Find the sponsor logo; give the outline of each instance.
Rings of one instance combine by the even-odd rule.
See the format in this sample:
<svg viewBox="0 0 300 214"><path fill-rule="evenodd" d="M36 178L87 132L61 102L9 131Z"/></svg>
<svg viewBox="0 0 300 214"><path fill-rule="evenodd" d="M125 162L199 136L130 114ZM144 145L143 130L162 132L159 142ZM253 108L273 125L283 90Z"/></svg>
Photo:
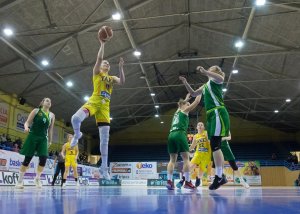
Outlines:
<svg viewBox="0 0 300 214"><path fill-rule="evenodd" d="M121 184L120 180L116 179L112 180L114 179L111 180L99 179L99 186L121 186Z"/></svg>
<svg viewBox="0 0 300 214"><path fill-rule="evenodd" d="M142 162L136 164L136 168L140 169L144 168L148 168L149 169L153 167L152 164L144 163L140 163Z"/></svg>
<svg viewBox="0 0 300 214"><path fill-rule="evenodd" d="M167 182L167 180L155 179L148 179L147 182L147 186L166 186Z"/></svg>
<svg viewBox="0 0 300 214"><path fill-rule="evenodd" d="M7 160L5 159L0 158L0 166L6 166Z"/></svg>
<svg viewBox="0 0 300 214"><path fill-rule="evenodd" d="M129 168L112 168L112 173L131 173L131 169Z"/></svg>
<svg viewBox="0 0 300 214"><path fill-rule="evenodd" d="M18 173L12 172L1 172L0 175L0 184L3 185L15 185L17 182L19 178L19 177Z"/></svg>
<svg viewBox="0 0 300 214"><path fill-rule="evenodd" d="M22 162L18 160L16 160L10 159L9 166L16 167L20 167L22 164ZM34 168L34 162L32 162L29 164L30 168Z"/></svg>

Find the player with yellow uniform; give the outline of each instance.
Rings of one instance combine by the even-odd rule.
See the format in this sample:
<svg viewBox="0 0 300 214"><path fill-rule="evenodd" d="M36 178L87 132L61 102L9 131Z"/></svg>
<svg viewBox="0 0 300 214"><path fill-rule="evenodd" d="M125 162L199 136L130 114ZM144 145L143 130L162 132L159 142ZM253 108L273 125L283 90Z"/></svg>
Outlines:
<svg viewBox="0 0 300 214"><path fill-rule="evenodd" d="M194 156L191 161L191 171L193 171L198 165L199 169L199 173L197 177L196 176L196 181L195 185L196 187L200 186L202 182L201 179L203 175L206 171L207 174L207 169L209 162L210 164L211 156L211 150L210 143L208 139L207 132L205 129L204 124L200 121L197 125L197 129L198 133L193 137L193 141L190 147L189 146L189 151L192 151L196 146L196 152L195 150ZM185 178L183 177L181 181L175 185L179 188L181 188Z"/></svg>
<svg viewBox="0 0 300 214"><path fill-rule="evenodd" d="M73 169L73 174L75 179L76 185L76 186L80 186L79 182L78 182L77 163L78 153L79 155L78 145L74 146L76 147L71 147L70 143L74 135L68 134L68 139L67 143L65 143L62 149L62 155L65 160L65 171L63 176L62 187L65 187L68 174L69 174L69 168L72 167Z"/></svg>
<svg viewBox="0 0 300 214"><path fill-rule="evenodd" d="M103 60L104 52L105 41L100 41L100 47L95 65L93 69L93 94L85 104L73 115L71 120L74 132L74 137L71 142L71 147L77 146L78 141L82 136L80 129L81 124L87 117L91 116L95 116L97 127L98 125L100 140L100 150L102 163L99 169L101 176L105 179L110 180L110 176L108 172L108 144L109 140L110 120L110 102L113 86L115 84L121 85L125 83L125 77L123 67L124 62L122 58L120 58L119 67L119 77L115 76L111 76L107 73L110 71L110 66L108 60Z"/></svg>

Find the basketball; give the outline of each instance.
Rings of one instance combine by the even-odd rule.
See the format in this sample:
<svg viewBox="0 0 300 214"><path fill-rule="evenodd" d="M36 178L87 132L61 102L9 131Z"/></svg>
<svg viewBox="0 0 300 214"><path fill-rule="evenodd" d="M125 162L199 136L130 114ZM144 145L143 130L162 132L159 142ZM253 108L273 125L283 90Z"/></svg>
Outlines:
<svg viewBox="0 0 300 214"><path fill-rule="evenodd" d="M98 36L99 40L104 41L109 41L113 36L113 31L111 27L107 26L103 26L99 29L98 34Z"/></svg>

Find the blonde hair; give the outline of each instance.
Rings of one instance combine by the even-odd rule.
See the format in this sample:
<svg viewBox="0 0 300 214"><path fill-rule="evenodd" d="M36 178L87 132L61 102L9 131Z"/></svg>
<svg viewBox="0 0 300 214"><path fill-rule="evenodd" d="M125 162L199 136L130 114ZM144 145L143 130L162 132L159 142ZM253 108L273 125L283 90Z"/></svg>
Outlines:
<svg viewBox="0 0 300 214"><path fill-rule="evenodd" d="M225 74L220 67L215 65L215 66L210 67L211 71L212 72L216 73L224 77L225 77Z"/></svg>
<svg viewBox="0 0 300 214"><path fill-rule="evenodd" d="M185 99L180 98L177 104L178 104L178 107L180 107L188 102L189 101L183 100Z"/></svg>

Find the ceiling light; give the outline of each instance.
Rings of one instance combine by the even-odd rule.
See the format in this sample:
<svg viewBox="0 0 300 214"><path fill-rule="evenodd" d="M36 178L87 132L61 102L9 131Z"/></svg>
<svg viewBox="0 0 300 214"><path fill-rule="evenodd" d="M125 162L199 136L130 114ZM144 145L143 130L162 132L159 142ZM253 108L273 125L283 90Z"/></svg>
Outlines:
<svg viewBox="0 0 300 214"><path fill-rule="evenodd" d="M278 113L279 111L278 110L274 110L274 113Z"/></svg>
<svg viewBox="0 0 300 214"><path fill-rule="evenodd" d="M8 36L12 36L14 34L13 30L9 28L5 28L3 31L4 35L10 37Z"/></svg>
<svg viewBox="0 0 300 214"><path fill-rule="evenodd" d="M73 86L73 82L72 81L69 81L65 84L69 87L72 87Z"/></svg>
<svg viewBox="0 0 300 214"><path fill-rule="evenodd" d="M47 60L42 60L41 63L43 66L48 66L49 65L49 61Z"/></svg>
<svg viewBox="0 0 300 214"><path fill-rule="evenodd" d="M244 42L241 40L240 40L236 42L235 45L236 48L240 48L244 46Z"/></svg>
<svg viewBox="0 0 300 214"><path fill-rule="evenodd" d="M266 1L264 0L256 0L255 4L258 6L262 6L265 5Z"/></svg>
<svg viewBox="0 0 300 214"><path fill-rule="evenodd" d="M120 20L121 18L121 14L117 12L118 13L114 13L112 16L112 19L115 20Z"/></svg>
<svg viewBox="0 0 300 214"><path fill-rule="evenodd" d="M163 124L165 122L162 121L159 123Z"/></svg>
<svg viewBox="0 0 300 214"><path fill-rule="evenodd" d="M155 93L150 93L151 96L155 96Z"/></svg>
<svg viewBox="0 0 300 214"><path fill-rule="evenodd" d="M113 120L112 116L111 118L110 116L110 120Z"/></svg>
<svg viewBox="0 0 300 214"><path fill-rule="evenodd" d="M136 50L136 52L135 50L133 54L138 57L141 56L141 52Z"/></svg>
<svg viewBox="0 0 300 214"><path fill-rule="evenodd" d="M155 108L158 109L160 107L157 105L155 105Z"/></svg>
<svg viewBox="0 0 300 214"><path fill-rule="evenodd" d="M228 90L225 88L223 88L222 91L225 92Z"/></svg>
<svg viewBox="0 0 300 214"><path fill-rule="evenodd" d="M232 70L233 75L234 74L237 74L239 71L236 69Z"/></svg>
<svg viewBox="0 0 300 214"><path fill-rule="evenodd" d="M155 114L155 117L158 118L160 116L157 114Z"/></svg>
<svg viewBox="0 0 300 214"><path fill-rule="evenodd" d="M291 100L292 99L288 98L286 100L287 103L291 102Z"/></svg>
<svg viewBox="0 0 300 214"><path fill-rule="evenodd" d="M84 96L84 100L87 101L89 100L89 96Z"/></svg>

